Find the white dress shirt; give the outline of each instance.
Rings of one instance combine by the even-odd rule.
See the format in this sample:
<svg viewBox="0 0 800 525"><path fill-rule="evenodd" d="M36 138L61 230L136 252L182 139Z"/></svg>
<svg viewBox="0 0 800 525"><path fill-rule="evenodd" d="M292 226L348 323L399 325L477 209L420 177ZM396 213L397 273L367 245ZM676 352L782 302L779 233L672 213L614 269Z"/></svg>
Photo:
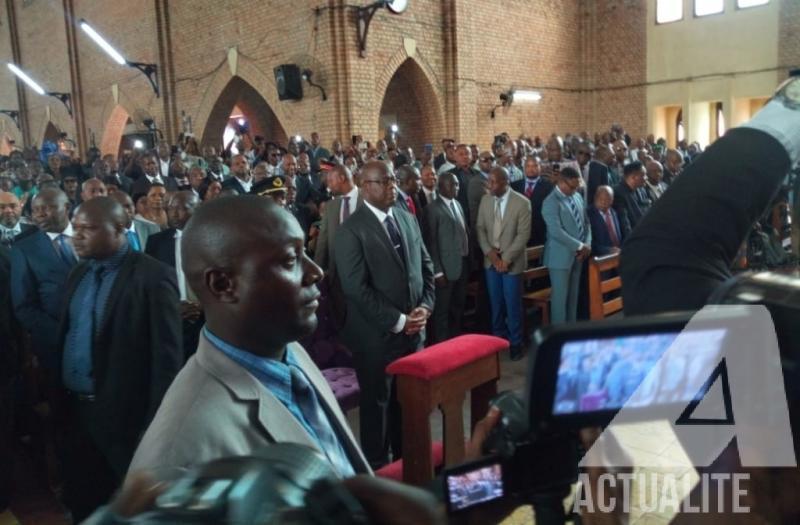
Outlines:
<svg viewBox="0 0 800 525"><path fill-rule="evenodd" d="M425 196L427 204L430 204L433 200L437 198L437 194L435 190L429 190L423 186L422 188Z"/></svg>
<svg viewBox="0 0 800 525"><path fill-rule="evenodd" d="M66 228L61 232L54 233L50 232L46 232L51 241L54 241L62 234L71 239L73 236L73 229L71 223L68 222Z"/></svg>
<svg viewBox="0 0 800 525"><path fill-rule="evenodd" d="M161 175L165 177L169 175L170 162L168 161L164 161L159 158L159 162L160 170Z"/></svg>
<svg viewBox="0 0 800 525"><path fill-rule="evenodd" d="M378 220L386 233L387 237L391 243L391 237L384 223L385 218L388 216L397 224L397 222L392 213L392 207L388 208L388 212L384 212L373 206L365 200L364 204L371 210ZM390 331L393 333L400 333L405 325L406 321L406 314L401 313L397 321ZM399 224L398 226L398 232L399 230Z"/></svg>
<svg viewBox="0 0 800 525"><path fill-rule="evenodd" d="M354 186L352 190L348 193L339 198L349 197L349 201L347 203L349 210L349 216L353 214L356 210L359 191L358 187ZM340 213L339 217L340 223L344 221L344 206L346 202L343 199L342 204L340 209Z"/></svg>
<svg viewBox="0 0 800 525"><path fill-rule="evenodd" d="M242 187L244 189L245 193L249 193L251 189L253 182L253 178L251 177L250 176L249 180L245 181L237 177L236 178L237 180Z"/></svg>
<svg viewBox="0 0 800 525"><path fill-rule="evenodd" d="M13 239L17 235L21 234L21 221L18 221L16 225L12 228L8 228L0 224L0 240L6 238Z"/></svg>
<svg viewBox="0 0 800 525"><path fill-rule="evenodd" d="M160 175L150 176L146 174L145 175L147 179L151 184L155 183L164 184L164 182Z"/></svg>
<svg viewBox="0 0 800 525"><path fill-rule="evenodd" d="M175 269L177 278L177 282L179 290L180 300L185 302L187 299L187 286L185 276L182 267L181 240L182 234L181 230L176 229L174 237L175 239Z"/></svg>
<svg viewBox="0 0 800 525"><path fill-rule="evenodd" d="M500 197L491 196L494 200L493 205L493 216L497 207L497 203L499 200L500 208L500 213L501 219L504 218L507 205L509 199L510 189L507 189L506 193Z"/></svg>

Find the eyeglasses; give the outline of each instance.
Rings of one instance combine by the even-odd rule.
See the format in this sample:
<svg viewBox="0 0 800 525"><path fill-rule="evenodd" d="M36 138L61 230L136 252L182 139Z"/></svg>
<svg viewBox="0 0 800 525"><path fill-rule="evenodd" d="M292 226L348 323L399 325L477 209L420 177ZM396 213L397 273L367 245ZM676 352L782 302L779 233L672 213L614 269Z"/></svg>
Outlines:
<svg viewBox="0 0 800 525"><path fill-rule="evenodd" d="M396 184L397 180L395 177L388 177L388 178L381 180L364 180L361 182L366 183L374 183L379 184L383 186L391 186Z"/></svg>

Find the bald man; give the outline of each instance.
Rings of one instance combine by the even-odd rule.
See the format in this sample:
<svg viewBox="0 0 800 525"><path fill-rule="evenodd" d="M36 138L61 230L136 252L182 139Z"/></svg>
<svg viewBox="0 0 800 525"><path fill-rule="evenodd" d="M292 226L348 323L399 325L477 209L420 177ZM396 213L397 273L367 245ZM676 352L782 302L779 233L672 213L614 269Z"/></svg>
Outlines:
<svg viewBox="0 0 800 525"><path fill-rule="evenodd" d="M270 200L257 196L220 197L199 207L185 229L182 240L184 273L204 309L206 322L197 351L173 382L155 418L142 439L130 470L187 467L218 458L251 454L272 442L292 442L306 445L325 455L341 477L371 472L326 381L297 340L312 333L317 325L316 311L320 294L317 287L323 272L304 252L304 234L293 215Z"/></svg>
<svg viewBox="0 0 800 525"><path fill-rule="evenodd" d="M73 218L73 244L81 262L70 275L66 285L66 301L59 334L59 348L63 349L61 356L61 380L68 399L67 413L60 419L65 422L63 447L61 452L64 480L64 501L77 523L105 502L119 485L128 467L138 440L155 413L165 392L183 362L182 356L178 290L173 272L163 264L130 248L125 234L128 217L121 205L110 197L98 197L80 205Z"/></svg>
<svg viewBox="0 0 800 525"><path fill-rule="evenodd" d="M94 178L90 178L83 182L81 192L81 201L85 202L97 197L103 197L107 196L107 189L105 185L101 180Z"/></svg>
<svg viewBox="0 0 800 525"><path fill-rule="evenodd" d="M33 226L21 222L21 218L22 208L19 200L13 193L0 191L0 244L7 247L11 246L16 236L32 228Z"/></svg>

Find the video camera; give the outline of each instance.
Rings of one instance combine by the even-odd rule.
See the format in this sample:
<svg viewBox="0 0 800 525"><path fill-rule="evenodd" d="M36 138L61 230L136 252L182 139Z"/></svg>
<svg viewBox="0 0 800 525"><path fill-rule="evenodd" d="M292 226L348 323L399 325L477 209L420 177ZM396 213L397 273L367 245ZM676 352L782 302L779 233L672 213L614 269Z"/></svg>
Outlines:
<svg viewBox="0 0 800 525"><path fill-rule="evenodd" d="M759 350L777 336L785 392L792 427L798 428L792 405L800 405L800 354L792 349L800 348L800 277L765 272L734 277L719 288L708 304L736 305L707 310L548 327L537 331L528 366L528 378L524 398L513 392L500 393L492 402L503 414L484 446L485 458L444 471L445 499L452 515L511 496L529 498L535 507L537 523L564 523L569 517L563 511L563 500L578 477L578 463L584 453L577 433L582 429L608 426L624 407L626 421L662 421L671 414L685 414L688 407L696 407L714 383L703 376L693 382L686 379L724 364L730 345L748 345L745 356L758 366ZM761 332L750 330L753 310L743 305L765 305L775 327ZM669 350L669 359L660 359Z"/></svg>

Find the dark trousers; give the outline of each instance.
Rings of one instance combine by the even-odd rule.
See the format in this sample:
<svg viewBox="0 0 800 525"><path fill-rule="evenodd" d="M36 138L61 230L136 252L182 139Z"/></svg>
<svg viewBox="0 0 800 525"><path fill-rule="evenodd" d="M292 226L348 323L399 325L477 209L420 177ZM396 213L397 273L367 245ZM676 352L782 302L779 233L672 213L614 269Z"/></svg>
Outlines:
<svg viewBox="0 0 800 525"><path fill-rule="evenodd" d="M93 401L80 401L72 396L66 400L66 411L59 453L62 464L63 486L63 503L71 512L76 524L86 518L100 506L108 503L117 487L122 481L98 446L90 430L97 421Z"/></svg>
<svg viewBox="0 0 800 525"><path fill-rule="evenodd" d="M360 442L363 453L374 471L390 462L389 452L391 447L393 461L402 457L402 435L400 406L397 399L395 382L394 378L385 374L385 361L379 349L368 349L368 351L354 353L353 359L360 390L359 406L360 430Z"/></svg>
<svg viewBox="0 0 800 525"><path fill-rule="evenodd" d="M465 257L462 262L462 270L461 275L456 281L449 281L443 286L437 286L435 292L435 306L432 314L433 328L433 338L432 343L438 343L459 335L461 331L463 314L466 296L466 287L469 274L469 260Z"/></svg>

